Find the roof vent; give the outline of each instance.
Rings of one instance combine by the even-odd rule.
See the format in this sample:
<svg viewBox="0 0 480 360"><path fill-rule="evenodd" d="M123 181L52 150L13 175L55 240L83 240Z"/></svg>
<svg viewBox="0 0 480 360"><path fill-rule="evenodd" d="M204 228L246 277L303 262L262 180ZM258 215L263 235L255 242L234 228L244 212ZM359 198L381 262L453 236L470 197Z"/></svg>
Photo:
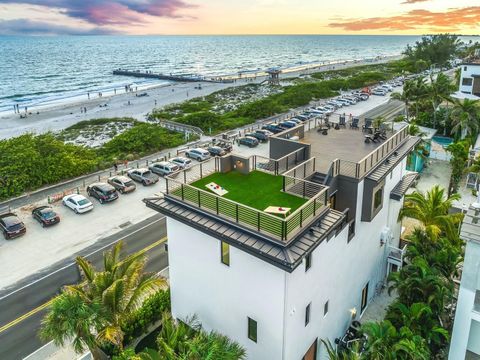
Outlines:
<svg viewBox="0 0 480 360"><path fill-rule="evenodd" d="M399 155L398 154L398 151L394 151L393 154L395 156Z"/></svg>
<svg viewBox="0 0 480 360"><path fill-rule="evenodd" d="M389 158L388 160L387 158L385 161L385 164L389 164L390 162Z"/></svg>

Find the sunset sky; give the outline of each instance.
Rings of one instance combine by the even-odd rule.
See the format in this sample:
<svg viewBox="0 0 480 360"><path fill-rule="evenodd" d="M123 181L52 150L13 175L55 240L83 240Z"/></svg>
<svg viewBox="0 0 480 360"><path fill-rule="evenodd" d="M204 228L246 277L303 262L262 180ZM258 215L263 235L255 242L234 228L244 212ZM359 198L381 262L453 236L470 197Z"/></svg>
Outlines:
<svg viewBox="0 0 480 360"><path fill-rule="evenodd" d="M466 34L480 34L480 0L341 0L333 1L309 0L95 0L0 0L0 34L23 34L27 35L50 34L314 34L419 34L445 32L452 32Z"/></svg>

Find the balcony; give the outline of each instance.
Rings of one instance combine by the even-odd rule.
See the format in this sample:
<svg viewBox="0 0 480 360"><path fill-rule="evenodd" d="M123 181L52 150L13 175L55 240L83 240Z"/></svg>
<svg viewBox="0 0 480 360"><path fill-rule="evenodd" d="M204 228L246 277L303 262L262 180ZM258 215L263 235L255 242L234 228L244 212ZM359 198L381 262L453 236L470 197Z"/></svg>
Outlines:
<svg viewBox="0 0 480 360"><path fill-rule="evenodd" d="M295 169L295 163L303 160L300 155L292 153L280 159L276 160L258 156L244 157L233 155L229 155L219 158L214 158L166 177L166 197L186 204L248 230L277 243L286 245L300 233L307 230L316 218L328 209L326 193L328 188L304 179L281 174L288 169ZM289 212L283 215L272 214L264 211L268 206L290 208ZM213 192L205 186L212 182L217 184L229 192L222 196Z"/></svg>

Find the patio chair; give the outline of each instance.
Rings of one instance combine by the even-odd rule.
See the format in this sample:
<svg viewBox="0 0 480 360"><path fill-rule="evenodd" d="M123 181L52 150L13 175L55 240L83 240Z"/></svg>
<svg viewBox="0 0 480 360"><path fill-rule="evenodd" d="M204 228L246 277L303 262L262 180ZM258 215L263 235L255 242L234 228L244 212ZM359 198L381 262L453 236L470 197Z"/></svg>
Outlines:
<svg viewBox="0 0 480 360"><path fill-rule="evenodd" d="M371 135L373 132L372 120L368 118L365 119L365 123L362 127L362 131L364 132L368 131Z"/></svg>
<svg viewBox="0 0 480 360"><path fill-rule="evenodd" d="M382 140L381 135L382 134L378 131L377 131L373 134L369 134L365 135L365 143L369 143L371 142L376 143L381 141Z"/></svg>
<svg viewBox="0 0 480 360"><path fill-rule="evenodd" d="M350 128L353 129L359 129L359 119L358 117L354 117L352 120L351 125L350 123Z"/></svg>

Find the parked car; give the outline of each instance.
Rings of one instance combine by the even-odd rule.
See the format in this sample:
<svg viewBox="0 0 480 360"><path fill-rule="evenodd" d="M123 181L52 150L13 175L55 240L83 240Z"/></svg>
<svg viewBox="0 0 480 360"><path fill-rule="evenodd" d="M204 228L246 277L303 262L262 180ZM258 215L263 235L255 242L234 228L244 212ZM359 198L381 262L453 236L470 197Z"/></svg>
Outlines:
<svg viewBox="0 0 480 360"><path fill-rule="evenodd" d="M154 163L149 166L149 169L154 173L161 176L166 176L180 170L179 166L173 163L167 161L164 161L160 162Z"/></svg>
<svg viewBox="0 0 480 360"><path fill-rule="evenodd" d="M93 203L88 199L84 196L79 194L69 194L71 195L66 195L62 200L63 205L73 210L77 214L81 213L85 213L90 211L93 210Z"/></svg>
<svg viewBox="0 0 480 360"><path fill-rule="evenodd" d="M227 153L222 147L218 146L211 146L206 150L213 156L223 156L227 154Z"/></svg>
<svg viewBox="0 0 480 360"><path fill-rule="evenodd" d="M33 218L39 222L42 226L42 227L46 227L51 226L60 222L60 218L58 214L54 211L52 207L48 206L41 206L34 209L33 208L32 214Z"/></svg>
<svg viewBox="0 0 480 360"><path fill-rule="evenodd" d="M133 180L143 184L145 186L152 185L158 182L159 180L159 176L151 172L149 169L145 168L140 168L138 169L132 169L127 172L127 176L131 178Z"/></svg>
<svg viewBox="0 0 480 360"><path fill-rule="evenodd" d="M111 185L118 191L123 194L133 192L136 188L136 186L134 182L129 178L125 176L113 176L106 181Z"/></svg>
<svg viewBox="0 0 480 360"><path fill-rule="evenodd" d="M193 148L195 149L190 149L186 151L186 155L188 158L192 158L198 161L203 161L208 159L211 157L209 152L207 150L199 148Z"/></svg>
<svg viewBox="0 0 480 360"><path fill-rule="evenodd" d="M279 122L279 126L280 126L287 129L292 128L298 125L295 122L291 121L284 121L280 123Z"/></svg>
<svg viewBox="0 0 480 360"><path fill-rule="evenodd" d="M216 140L213 145L218 146L225 150L228 153L232 151L233 150L233 146L232 142L223 140Z"/></svg>
<svg viewBox="0 0 480 360"><path fill-rule="evenodd" d="M254 147L258 145L259 143L259 142L256 138L248 136L247 136L239 139L239 145L246 145L249 147Z"/></svg>
<svg viewBox="0 0 480 360"><path fill-rule="evenodd" d="M308 120L308 117L304 115L297 115L296 118L297 118L302 121L303 121L303 122Z"/></svg>
<svg viewBox="0 0 480 360"><path fill-rule="evenodd" d="M387 93L383 90L379 89L375 89L372 91L372 95L383 96L387 95L385 94Z"/></svg>
<svg viewBox="0 0 480 360"><path fill-rule="evenodd" d="M106 202L111 202L118 199L118 193L116 189L111 185L107 183L95 183L87 186L86 190L88 195L95 198L102 204Z"/></svg>
<svg viewBox="0 0 480 360"><path fill-rule="evenodd" d="M295 118L291 118L287 121L292 122L293 122L297 124L298 125L302 124L303 122L299 119Z"/></svg>
<svg viewBox="0 0 480 360"><path fill-rule="evenodd" d="M275 134L279 133L285 130L285 129L277 125L278 124L270 124L264 125L263 124L262 129L267 130Z"/></svg>
<svg viewBox="0 0 480 360"><path fill-rule="evenodd" d="M192 161L189 159L185 157L176 157L172 159L169 161L176 165L181 169L185 169L191 166Z"/></svg>
<svg viewBox="0 0 480 360"><path fill-rule="evenodd" d="M13 213L8 212L0 215L0 229L3 233L5 239L10 239L24 235L26 232L26 228L24 224L18 217L18 216Z"/></svg>
<svg viewBox="0 0 480 360"><path fill-rule="evenodd" d="M269 138L271 133L266 130L257 130L257 131L250 133L246 134L245 136L253 137L260 141L264 142L268 141Z"/></svg>

